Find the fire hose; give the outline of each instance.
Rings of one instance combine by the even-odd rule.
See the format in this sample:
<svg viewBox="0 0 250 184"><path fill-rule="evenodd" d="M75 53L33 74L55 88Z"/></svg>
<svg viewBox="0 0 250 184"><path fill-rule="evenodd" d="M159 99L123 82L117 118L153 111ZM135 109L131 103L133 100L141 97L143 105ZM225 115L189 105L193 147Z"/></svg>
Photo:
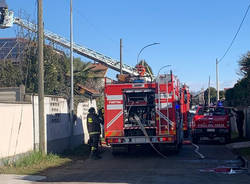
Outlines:
<svg viewBox="0 0 250 184"><path fill-rule="evenodd" d="M142 131L145 136L149 141L150 146L161 156L166 159L169 157L166 156L157 149L153 144L150 139L150 137L149 137L145 128L141 122L140 118L135 114L134 113L134 117L137 122L139 125Z"/></svg>
<svg viewBox="0 0 250 184"><path fill-rule="evenodd" d="M134 117L140 127L140 128L145 136L149 141L150 146L161 156L166 159L168 158L168 157L159 151L153 144L150 140L150 137L149 137L145 128L141 122L140 118L135 114L134 113ZM192 144L196 149L195 148L195 153L197 153L200 157L202 159L206 158L205 157L204 155L199 152L199 146L195 144L192 143Z"/></svg>
<svg viewBox="0 0 250 184"><path fill-rule="evenodd" d="M201 159L205 159L205 156L199 152L199 146L193 143L192 144L195 148L195 153L197 153L200 157Z"/></svg>

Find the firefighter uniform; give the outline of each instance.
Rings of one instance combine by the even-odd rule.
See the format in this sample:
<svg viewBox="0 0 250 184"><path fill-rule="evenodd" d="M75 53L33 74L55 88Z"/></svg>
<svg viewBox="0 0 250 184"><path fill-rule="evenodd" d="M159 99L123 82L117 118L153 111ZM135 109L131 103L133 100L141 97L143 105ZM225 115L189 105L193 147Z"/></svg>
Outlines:
<svg viewBox="0 0 250 184"><path fill-rule="evenodd" d="M98 145L100 138L101 129L100 124L101 123L99 118L95 111L96 110L92 107L91 107L87 116L87 125L89 136L90 138L89 143L91 147L91 152L90 157L93 159L97 159L101 157L98 154Z"/></svg>

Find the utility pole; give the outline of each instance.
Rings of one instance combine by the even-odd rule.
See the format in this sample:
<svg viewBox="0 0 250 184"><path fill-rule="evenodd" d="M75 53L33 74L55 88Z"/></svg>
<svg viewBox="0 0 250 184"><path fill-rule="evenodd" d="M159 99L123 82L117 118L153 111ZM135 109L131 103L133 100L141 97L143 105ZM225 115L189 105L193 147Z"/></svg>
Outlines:
<svg viewBox="0 0 250 184"><path fill-rule="evenodd" d="M70 103L70 111L71 123L73 124L74 107L74 89L73 72L73 68L74 70L73 65L73 23L72 6L72 0L70 0L70 66L71 82L71 86Z"/></svg>
<svg viewBox="0 0 250 184"><path fill-rule="evenodd" d="M208 106L210 106L210 76L209 76L208 89Z"/></svg>
<svg viewBox="0 0 250 184"><path fill-rule="evenodd" d="M70 113L69 111L70 117L70 139L68 147L70 149L72 149L71 145L72 145L73 134L74 122L74 86L73 73L74 69L73 60L73 23L72 6L72 0L70 0L70 80Z"/></svg>
<svg viewBox="0 0 250 184"><path fill-rule="evenodd" d="M122 71L122 39L120 39L120 74L124 73Z"/></svg>
<svg viewBox="0 0 250 184"><path fill-rule="evenodd" d="M43 19L43 2L42 0L38 0L38 68L39 72L38 79L38 95L39 101L38 99L39 109L39 150L45 155L47 152L45 144L46 144L45 139L45 130L44 111L44 66L43 47L44 39L43 34L44 36Z"/></svg>
<svg viewBox="0 0 250 184"><path fill-rule="evenodd" d="M203 87L202 90L202 99L201 99L204 106L205 104L205 100L204 95L205 97L204 93L205 91Z"/></svg>
<svg viewBox="0 0 250 184"><path fill-rule="evenodd" d="M219 76L218 69L218 65L219 63L217 58L216 60L216 82L217 96L217 101L219 101Z"/></svg>

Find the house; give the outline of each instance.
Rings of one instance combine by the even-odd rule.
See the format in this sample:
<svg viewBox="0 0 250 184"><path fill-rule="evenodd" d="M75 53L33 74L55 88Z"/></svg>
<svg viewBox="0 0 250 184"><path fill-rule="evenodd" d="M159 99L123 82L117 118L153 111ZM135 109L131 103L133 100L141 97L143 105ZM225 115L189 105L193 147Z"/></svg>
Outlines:
<svg viewBox="0 0 250 184"><path fill-rule="evenodd" d="M13 64L18 64L22 61L25 48L27 44L27 40L26 40L22 38L0 38L0 60L11 60Z"/></svg>
<svg viewBox="0 0 250 184"><path fill-rule="evenodd" d="M95 73L93 80L92 78L88 79L87 84L88 84L88 88L92 88L101 93L103 92L104 88L106 75L108 70L108 66L107 68L106 66L99 63L94 63L89 66L90 67L92 72Z"/></svg>

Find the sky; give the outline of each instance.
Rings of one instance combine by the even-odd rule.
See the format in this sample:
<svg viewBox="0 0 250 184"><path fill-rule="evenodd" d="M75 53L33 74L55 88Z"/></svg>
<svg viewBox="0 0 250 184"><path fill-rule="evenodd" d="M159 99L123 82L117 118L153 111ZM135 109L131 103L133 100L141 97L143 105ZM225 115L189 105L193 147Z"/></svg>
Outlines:
<svg viewBox="0 0 250 184"><path fill-rule="evenodd" d="M187 84L192 91L198 91L202 88L207 88L209 75L211 78L211 84L215 88L216 72L216 58L221 58L229 45L236 32L246 10L250 2L250 0L186 0L115 0L73 0L74 42L89 48L119 61L120 53L120 37L123 41L123 62L131 66L135 66L139 51L145 46L152 43L159 42L160 44L148 47L140 54L139 60L145 59L152 68L155 75L157 74L160 68L166 65L172 65L160 72L162 73L168 73L170 69L177 75L181 82ZM229 52L219 65L220 89L232 87L242 77L237 74L239 71L238 60L250 49L250 13L246 19L234 44ZM69 12L70 0L43 0L44 16L44 28L69 39L70 37L70 25ZM15 16L20 16L21 11L23 17L36 21L37 7L36 0L7 0L8 7L15 12ZM15 25L14 27L0 31L0 37L15 37L17 28ZM114 78L116 73L110 69L108 73L108 77ZM83 58L84 61L91 61L87 58Z"/></svg>

